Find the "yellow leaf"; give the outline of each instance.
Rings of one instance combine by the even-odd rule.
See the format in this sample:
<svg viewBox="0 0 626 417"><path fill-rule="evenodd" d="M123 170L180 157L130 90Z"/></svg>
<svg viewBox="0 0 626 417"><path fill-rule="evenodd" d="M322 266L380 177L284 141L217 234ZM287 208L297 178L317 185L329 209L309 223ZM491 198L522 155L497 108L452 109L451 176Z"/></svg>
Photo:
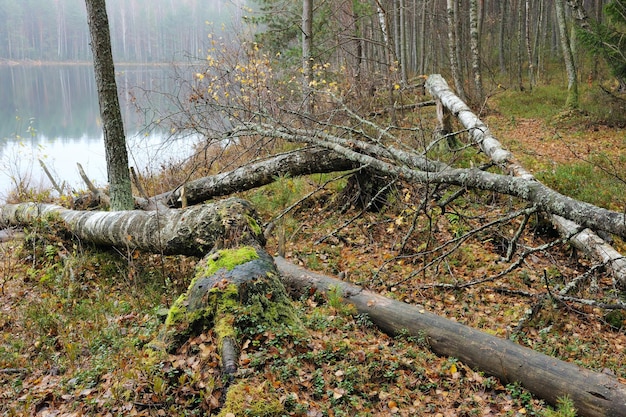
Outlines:
<svg viewBox="0 0 626 417"><path fill-rule="evenodd" d="M457 368L455 364L452 364L450 367L450 373L453 374L457 372Z"/></svg>

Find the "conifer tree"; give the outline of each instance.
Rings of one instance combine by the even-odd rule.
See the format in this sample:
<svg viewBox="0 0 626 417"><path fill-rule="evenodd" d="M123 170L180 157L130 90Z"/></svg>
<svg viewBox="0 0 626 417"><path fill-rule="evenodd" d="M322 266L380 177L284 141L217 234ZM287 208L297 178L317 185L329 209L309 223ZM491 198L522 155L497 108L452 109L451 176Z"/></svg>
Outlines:
<svg viewBox="0 0 626 417"><path fill-rule="evenodd" d="M604 13L606 17L606 23L594 21L587 16L580 1L575 1L571 0L568 2L574 10L580 25L578 32L578 36L582 43L594 53L603 57L613 74L617 79L620 91L626 91L626 0L611 0L604 8Z"/></svg>

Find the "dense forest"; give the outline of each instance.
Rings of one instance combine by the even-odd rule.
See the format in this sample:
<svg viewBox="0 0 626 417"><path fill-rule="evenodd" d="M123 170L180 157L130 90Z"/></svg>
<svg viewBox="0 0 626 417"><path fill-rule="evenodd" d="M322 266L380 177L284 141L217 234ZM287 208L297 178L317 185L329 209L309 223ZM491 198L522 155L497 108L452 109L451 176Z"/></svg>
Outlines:
<svg viewBox="0 0 626 417"><path fill-rule="evenodd" d="M113 49L117 60L127 62L168 62L181 58L186 54L196 56L203 48L210 25L217 27L234 23L242 3L237 0L224 2L219 0L148 0L109 0L107 4L111 29ZM0 59L17 60L70 61L86 61L91 59L86 13L84 0L0 0Z"/></svg>
<svg viewBox="0 0 626 417"><path fill-rule="evenodd" d="M570 0L565 2L518 0L450 0L446 1L410 0L386 1L316 1L292 2L280 0L259 0L261 15L255 20L267 26L257 38L259 44L286 59L298 59L306 53L311 63L329 63L353 80L356 85L380 88L383 79L408 85L412 75L440 73L452 80L459 95L478 103L498 84L506 84L507 88L530 89L538 83L551 82L556 74L562 73L564 52L573 55L572 69L580 80L596 80L603 64L607 64L623 85L624 69L614 61L624 62L625 45L619 29L624 20L624 2L601 0ZM587 52L593 52L605 59L584 59L592 56ZM301 12L310 8L309 18Z"/></svg>

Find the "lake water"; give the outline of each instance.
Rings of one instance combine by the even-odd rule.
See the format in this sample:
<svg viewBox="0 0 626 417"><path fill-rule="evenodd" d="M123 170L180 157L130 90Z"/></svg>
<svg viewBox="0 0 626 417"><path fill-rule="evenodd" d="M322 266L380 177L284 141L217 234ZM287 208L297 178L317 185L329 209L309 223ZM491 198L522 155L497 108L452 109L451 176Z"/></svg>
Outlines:
<svg viewBox="0 0 626 417"><path fill-rule="evenodd" d="M85 185L78 174L77 163L82 165L88 177L98 186L104 186L107 182L105 155L94 74L92 65L72 65L28 66L0 66L0 202L3 202L16 181L23 180L34 186L51 187L50 182L40 166L39 159L44 162L59 184L64 182L75 189L84 189ZM143 103L145 92L169 93L177 90L172 68L167 66L118 66L116 68L120 99L127 137L130 165L140 172L155 170L163 163L184 158L190 154L195 137L187 137L171 142L169 132L148 128L160 112L167 112L167 101L159 94L151 96L149 111Z"/></svg>

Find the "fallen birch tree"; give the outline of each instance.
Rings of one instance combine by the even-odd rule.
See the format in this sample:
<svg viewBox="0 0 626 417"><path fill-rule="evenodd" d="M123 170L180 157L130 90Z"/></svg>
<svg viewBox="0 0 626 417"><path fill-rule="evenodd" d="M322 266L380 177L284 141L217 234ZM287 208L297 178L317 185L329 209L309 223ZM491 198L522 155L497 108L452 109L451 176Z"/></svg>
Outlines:
<svg viewBox="0 0 626 417"><path fill-rule="evenodd" d="M449 87L444 78L437 74L428 76L425 87L441 106L445 110L438 115L440 125L446 124L449 119L448 113L454 115L468 132L471 139L492 161L514 175L529 181L536 181L533 175L522 166L509 151L503 148L501 144L491 131ZM570 242L594 260L607 266L617 283L622 287L626 287L626 258L607 243L589 228L583 228L572 219L564 218L565 213L558 213L548 210L547 214L553 224L562 236L570 236ZM622 223L626 220L623 216Z"/></svg>
<svg viewBox="0 0 626 417"><path fill-rule="evenodd" d="M215 329L221 346L223 373L233 375L237 361L237 341L233 330L234 316L242 307L271 324L287 322L297 329L298 325L279 278L303 272L289 272L279 260L279 271L264 250L264 239L261 226L252 206L242 199L227 199L213 203L176 209L118 212L77 212L57 206L33 204L7 205L0 209L0 222L12 225L24 225L50 215L79 238L100 245L108 245L163 254L182 254L200 257L192 282L170 310L164 330L151 346L155 348L174 349L194 332L210 327ZM345 125L321 123L315 128L302 129L290 124L244 123L231 128L226 136L233 138L249 136L280 139L313 147L281 155L224 173L190 182L175 190L150 200L157 202L166 201L169 205L192 204L212 197L264 185L274 180L277 175L300 175L354 168L368 170L410 183L458 186L462 189L479 189L519 197L545 212L559 215L584 226L626 237L624 214L600 208L559 194L527 175L516 177L474 169L454 168L442 162L431 160L404 145L388 131L346 110L350 118L368 129ZM576 391L574 399L581 415L623 415L617 406L626 403L623 384L607 376L600 376L551 358L536 356L511 342L496 338L427 313L420 307L395 306L390 300L346 284L343 296L372 316L383 330L394 333L406 328L429 335L431 346L438 354L457 357L507 381L520 381L537 396L552 402L565 393L572 378L589 378L593 383L590 389ZM511 157L490 134L477 141L486 153L499 164L507 167ZM365 308L390 304L396 308L386 312ZM411 316L416 312L427 321L420 321ZM469 349L467 338L476 340ZM471 133L486 131L473 127ZM453 339L453 334L460 334L462 339ZM503 355L497 356L491 346ZM359 293L369 298L360 300ZM479 357L487 351L487 358Z"/></svg>

